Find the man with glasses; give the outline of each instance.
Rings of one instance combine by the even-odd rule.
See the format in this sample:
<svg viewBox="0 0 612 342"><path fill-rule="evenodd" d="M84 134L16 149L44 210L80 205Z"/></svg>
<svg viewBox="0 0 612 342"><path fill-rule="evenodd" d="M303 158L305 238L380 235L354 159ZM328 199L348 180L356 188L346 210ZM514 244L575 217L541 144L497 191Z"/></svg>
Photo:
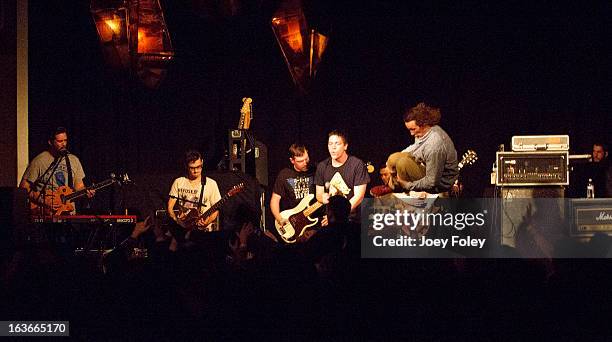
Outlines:
<svg viewBox="0 0 612 342"><path fill-rule="evenodd" d="M187 177L179 177L174 181L170 190L167 206L167 212L170 217L181 226L185 227L185 212L188 210L198 210L201 214L221 199L220 193L216 181L208 177L202 176L203 164L201 153L191 150L186 152L184 161L186 170ZM205 218L201 218L196 222L196 226L201 229L209 231L213 229L213 225L218 215L218 211ZM180 209L178 216L174 211L175 209Z"/></svg>

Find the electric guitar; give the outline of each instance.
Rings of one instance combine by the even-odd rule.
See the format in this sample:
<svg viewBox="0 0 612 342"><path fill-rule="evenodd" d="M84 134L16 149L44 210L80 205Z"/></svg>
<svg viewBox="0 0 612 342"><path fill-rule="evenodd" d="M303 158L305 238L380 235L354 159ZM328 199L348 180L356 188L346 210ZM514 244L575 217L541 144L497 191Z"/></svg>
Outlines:
<svg viewBox="0 0 612 342"><path fill-rule="evenodd" d="M461 170L464 166L468 165L472 165L478 158L477 153L473 150L469 149L463 154L462 159L458 164L458 169Z"/></svg>
<svg viewBox="0 0 612 342"><path fill-rule="evenodd" d="M74 190L67 186L60 186L57 190L47 189L44 194L34 192L34 198L40 198L40 201L30 201L30 210L32 215L37 216L59 216L65 213L70 213L75 210L73 201L87 195L87 191L92 190L99 190L107 187L113 184L126 184L131 182L127 174L123 174L117 177L114 173L111 173L109 178L101 182L93 184L90 186L75 192Z"/></svg>
<svg viewBox="0 0 612 342"><path fill-rule="evenodd" d="M240 110L240 114L241 113L237 128L238 132L243 132L246 139L243 139L241 144L233 143L231 149L230 154L231 152L230 160L238 159L239 155L239 150L241 151L240 153L250 153L251 149L250 147L247 151L247 144L246 140L248 138L251 147L255 145L251 134L249 130L251 121L253 119L252 110L253 104L252 106L253 99L246 97L242 99L243 104ZM242 137L242 133L237 133L241 135Z"/></svg>
<svg viewBox="0 0 612 342"><path fill-rule="evenodd" d="M303 235L306 229L317 224L319 218L310 218L310 216L324 204L318 201L311 205L308 204L314 199L314 194L309 194L302 199L296 207L282 211L279 215L288 222L284 226L280 226L279 222L275 221L275 225L276 229L283 241L287 243L295 243L299 237Z"/></svg>
<svg viewBox="0 0 612 342"><path fill-rule="evenodd" d="M186 208L182 207L179 209L179 213L177 217L180 225L184 228L189 231L195 229L206 231L208 229L204 226L201 226L197 224L201 219L205 220L215 212L231 197L243 191L245 187L245 183L240 183L233 187L217 202L207 209L204 213L200 214L198 208Z"/></svg>
<svg viewBox="0 0 612 342"><path fill-rule="evenodd" d="M462 159L458 164L458 170L460 171L464 166L468 165L472 165L478 158L477 153L470 149L463 154ZM387 194L394 192L388 185L380 185L372 188L369 192L375 197L380 197ZM460 186L458 180L454 184L453 188L460 189ZM453 195L457 195L456 191L453 189L451 191Z"/></svg>
<svg viewBox="0 0 612 342"><path fill-rule="evenodd" d="M463 155L461 160L458 164L458 168L459 172L464 166L474 164L478 158L477 154L474 150L468 149ZM452 187L450 192L452 197L460 197L463 189L463 186L458 178Z"/></svg>
<svg viewBox="0 0 612 342"><path fill-rule="evenodd" d="M252 119L252 99L248 97L246 97L242 99L243 104L240 111L241 114L238 126L239 131L240 130L248 130L250 127L250 123Z"/></svg>

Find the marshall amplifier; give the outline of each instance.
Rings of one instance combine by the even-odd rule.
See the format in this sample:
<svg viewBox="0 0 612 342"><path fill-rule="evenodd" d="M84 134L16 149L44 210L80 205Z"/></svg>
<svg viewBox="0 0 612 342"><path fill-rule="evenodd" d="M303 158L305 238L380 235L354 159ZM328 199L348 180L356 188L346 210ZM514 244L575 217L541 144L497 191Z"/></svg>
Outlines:
<svg viewBox="0 0 612 342"><path fill-rule="evenodd" d="M601 198L599 199L572 199L571 203L572 225L571 223L570 235L574 237L590 237L598 232L605 233L612 236L612 198Z"/></svg>
<svg viewBox="0 0 612 342"><path fill-rule="evenodd" d="M565 152L496 152L497 172L496 185L501 186L540 186L563 185L569 185L569 170L568 166L569 154L566 150Z"/></svg>

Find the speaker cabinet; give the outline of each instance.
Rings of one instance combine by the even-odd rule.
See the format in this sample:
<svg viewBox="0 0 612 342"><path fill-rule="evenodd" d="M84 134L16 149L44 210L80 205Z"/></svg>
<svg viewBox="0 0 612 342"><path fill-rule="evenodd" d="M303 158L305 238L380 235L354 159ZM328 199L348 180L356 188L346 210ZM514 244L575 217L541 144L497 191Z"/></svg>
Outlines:
<svg viewBox="0 0 612 342"><path fill-rule="evenodd" d="M258 181L262 186L267 187L268 185L268 155L267 146L260 141L256 141L255 146L255 175Z"/></svg>
<svg viewBox="0 0 612 342"><path fill-rule="evenodd" d="M564 200L564 187L504 187L501 191L501 208L500 241L502 245L516 248L520 256L533 257L547 257L552 254L554 243L562 236L565 215Z"/></svg>

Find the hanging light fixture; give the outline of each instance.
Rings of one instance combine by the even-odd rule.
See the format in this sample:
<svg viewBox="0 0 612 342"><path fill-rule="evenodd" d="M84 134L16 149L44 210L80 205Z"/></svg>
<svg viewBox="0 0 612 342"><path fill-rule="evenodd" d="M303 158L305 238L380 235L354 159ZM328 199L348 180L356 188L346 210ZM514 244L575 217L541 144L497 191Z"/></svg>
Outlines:
<svg viewBox="0 0 612 342"><path fill-rule="evenodd" d="M104 56L107 63L114 67L120 67L129 68L130 64L130 55L128 43L129 39L128 22L128 9L125 1L102 1L92 0L91 5L91 11L96 27Z"/></svg>
<svg viewBox="0 0 612 342"><path fill-rule="evenodd" d="M159 0L92 0L90 8L96 27L105 58L111 66L125 68L137 76L147 87L156 88L166 74L168 63L173 59L175 54Z"/></svg>
<svg viewBox="0 0 612 342"><path fill-rule="evenodd" d="M307 92L315 76L328 42L328 38L318 32L314 29L309 29L300 0L289 0L282 3L271 20L272 28L293 80L300 92L305 93Z"/></svg>

